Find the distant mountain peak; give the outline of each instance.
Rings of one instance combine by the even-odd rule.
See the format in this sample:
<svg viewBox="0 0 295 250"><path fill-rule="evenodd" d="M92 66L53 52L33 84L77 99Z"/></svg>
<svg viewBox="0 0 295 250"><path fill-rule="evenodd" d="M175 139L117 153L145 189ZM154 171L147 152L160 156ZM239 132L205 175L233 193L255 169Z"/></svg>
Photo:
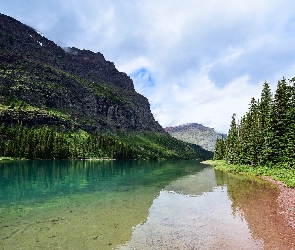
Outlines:
<svg viewBox="0 0 295 250"><path fill-rule="evenodd" d="M194 129L205 130L214 130L213 128L205 127L204 125L197 123L189 123L185 124L171 127L168 127L164 128L166 132L174 132L188 130Z"/></svg>
<svg viewBox="0 0 295 250"><path fill-rule="evenodd" d="M189 123L185 124L172 127L167 127L163 129L175 138L182 141L198 145L209 151L213 152L215 147L215 145L217 138L220 138L225 135L220 134L216 132L215 132L213 128L210 128L198 123Z"/></svg>

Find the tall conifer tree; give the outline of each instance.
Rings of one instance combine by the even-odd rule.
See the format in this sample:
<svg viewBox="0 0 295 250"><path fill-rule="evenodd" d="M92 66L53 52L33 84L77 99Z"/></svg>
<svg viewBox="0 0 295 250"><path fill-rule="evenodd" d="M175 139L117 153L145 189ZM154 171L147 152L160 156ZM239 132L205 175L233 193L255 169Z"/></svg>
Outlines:
<svg viewBox="0 0 295 250"><path fill-rule="evenodd" d="M261 94L261 99L259 105L259 114L260 130L258 135L259 135L260 154L259 161L260 164L265 164L269 158L271 154L272 133L271 132L271 121L272 99L272 95L271 90L269 84L265 81L263 85L263 88Z"/></svg>
<svg viewBox="0 0 295 250"><path fill-rule="evenodd" d="M290 97L288 109L286 116L286 125L285 138L284 140L286 145L285 154L286 159L284 160L294 167L295 163L295 77L288 81L290 81L290 87L289 85L290 93Z"/></svg>
<svg viewBox="0 0 295 250"><path fill-rule="evenodd" d="M284 161L286 146L285 136L287 125L288 127L287 113L289 106L290 91L285 78L278 82L277 88L275 93L274 100L271 113L271 120L270 135L272 138L270 145L270 160L274 163L276 163Z"/></svg>
<svg viewBox="0 0 295 250"><path fill-rule="evenodd" d="M231 123L230 128L228 133L228 137L226 141L226 159L228 163L235 164L238 160L238 133L236 119L235 120L236 114L233 114Z"/></svg>

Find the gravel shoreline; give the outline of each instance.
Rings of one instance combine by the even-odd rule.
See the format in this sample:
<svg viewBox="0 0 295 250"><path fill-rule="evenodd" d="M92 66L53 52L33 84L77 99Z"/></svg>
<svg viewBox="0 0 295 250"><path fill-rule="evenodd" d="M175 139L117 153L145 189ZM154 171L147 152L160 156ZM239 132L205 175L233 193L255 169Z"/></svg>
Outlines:
<svg viewBox="0 0 295 250"><path fill-rule="evenodd" d="M281 209L282 210L278 212L282 214L290 226L294 229L295 229L295 189L286 187L281 181L276 181L269 177L262 176L261 178L269 181L274 184L279 188L280 192L277 201Z"/></svg>

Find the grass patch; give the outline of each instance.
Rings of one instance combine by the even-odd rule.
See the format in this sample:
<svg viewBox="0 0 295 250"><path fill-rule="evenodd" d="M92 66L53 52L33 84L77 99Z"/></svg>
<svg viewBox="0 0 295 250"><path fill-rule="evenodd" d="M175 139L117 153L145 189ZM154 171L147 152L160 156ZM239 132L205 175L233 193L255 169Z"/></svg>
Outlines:
<svg viewBox="0 0 295 250"><path fill-rule="evenodd" d="M14 111L16 113L14 114L19 114L23 112L27 113L28 115L32 114L31 115L35 114L37 116L46 116L58 119L62 121L66 121L74 124L74 122L70 117L70 116L56 109L48 108L44 109L34 106L33 106L28 103L24 101L18 100L12 100L6 104L1 104L0 102L0 113L3 112L10 112L12 115Z"/></svg>
<svg viewBox="0 0 295 250"><path fill-rule="evenodd" d="M10 157L0 157L0 161L7 161L16 160L20 160L18 158Z"/></svg>
<svg viewBox="0 0 295 250"><path fill-rule="evenodd" d="M295 187L295 168L291 167L287 164L283 165L265 166L260 166L238 165L234 165L228 164L224 161L219 160L215 161L214 160L214 165L215 169L227 172L231 172L243 174L244 173L251 175L258 176L268 176L275 180L280 181L281 181L288 187ZM207 163L213 165L212 161L211 163Z"/></svg>

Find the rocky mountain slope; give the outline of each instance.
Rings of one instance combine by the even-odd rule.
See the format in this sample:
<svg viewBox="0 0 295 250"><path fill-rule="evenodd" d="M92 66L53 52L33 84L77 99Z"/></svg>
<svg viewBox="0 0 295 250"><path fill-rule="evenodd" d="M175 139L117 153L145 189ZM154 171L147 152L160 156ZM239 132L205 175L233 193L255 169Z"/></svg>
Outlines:
<svg viewBox="0 0 295 250"><path fill-rule="evenodd" d="M215 147L216 139L225 136L216 132L215 132L213 128L209 128L197 123L189 123L191 124L179 125L181 126L170 127L164 128L170 135L179 140L190 143L195 144L196 144L209 151L213 152Z"/></svg>
<svg viewBox="0 0 295 250"><path fill-rule="evenodd" d="M212 158L212 153L197 145L186 143L178 140L169 135L153 117L148 100L134 90L133 82L126 74L118 71L113 63L106 60L102 54L75 48L62 48L46 38L34 29L6 15L0 14L0 156L17 158L34 159L82 159L89 158L98 159L102 158L117 159L205 159Z"/></svg>
<svg viewBox="0 0 295 250"><path fill-rule="evenodd" d="M32 28L6 15L0 14L0 122L13 125L21 123L30 127L44 124L68 130L82 129L88 132L116 131L131 132L149 131L165 133L163 129L153 117L148 100L134 90L133 82L126 74L118 71L113 63L105 60L103 54L75 48L62 48L46 38Z"/></svg>

